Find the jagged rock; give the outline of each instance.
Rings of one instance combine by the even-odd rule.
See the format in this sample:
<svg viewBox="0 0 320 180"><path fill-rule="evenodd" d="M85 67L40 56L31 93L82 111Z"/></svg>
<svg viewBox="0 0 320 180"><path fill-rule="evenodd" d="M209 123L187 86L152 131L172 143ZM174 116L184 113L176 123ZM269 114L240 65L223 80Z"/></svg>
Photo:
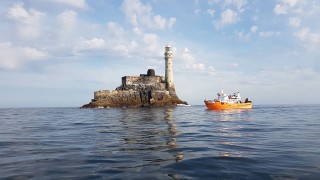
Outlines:
<svg viewBox="0 0 320 180"><path fill-rule="evenodd" d="M88 104L83 105L82 108L115 107L154 107L171 106L179 104L187 104L187 102L180 100L176 94L175 90L167 91L166 86L165 78L162 76L156 76L154 72L149 73L149 69L147 75L142 74L139 76L126 76L122 77L122 84L114 90L102 90L94 92L94 99Z"/></svg>

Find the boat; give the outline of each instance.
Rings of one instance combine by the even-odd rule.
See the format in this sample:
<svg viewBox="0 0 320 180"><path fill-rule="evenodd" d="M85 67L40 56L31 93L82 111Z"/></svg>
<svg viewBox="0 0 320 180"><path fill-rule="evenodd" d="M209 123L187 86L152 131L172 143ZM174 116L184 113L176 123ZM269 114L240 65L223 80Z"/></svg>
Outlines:
<svg viewBox="0 0 320 180"><path fill-rule="evenodd" d="M187 104L177 104L177 106L188 107L192 106L191 105Z"/></svg>
<svg viewBox="0 0 320 180"><path fill-rule="evenodd" d="M224 93L223 88L218 94L217 92L218 97L217 99L211 100L204 100L204 102L208 109L213 110L233 109L251 109L252 107L252 102L247 99L249 98L246 98L244 102L241 101L241 97L239 92L232 95L228 95Z"/></svg>

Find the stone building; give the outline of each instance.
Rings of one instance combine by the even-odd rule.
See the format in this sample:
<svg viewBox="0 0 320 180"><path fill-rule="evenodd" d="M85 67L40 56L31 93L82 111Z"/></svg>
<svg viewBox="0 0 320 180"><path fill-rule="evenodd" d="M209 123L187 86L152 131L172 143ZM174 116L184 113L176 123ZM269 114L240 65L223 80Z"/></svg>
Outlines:
<svg viewBox="0 0 320 180"><path fill-rule="evenodd" d="M152 107L171 106L179 104L187 104L187 102L180 100L176 94L174 86L172 68L173 54L170 47L168 45L165 49L165 77L156 75L155 71L153 69L149 69L146 74L140 74L140 76L126 76L122 77L122 81L121 85L114 90L102 90L94 92L94 99L88 104L81 106L84 108L111 107Z"/></svg>

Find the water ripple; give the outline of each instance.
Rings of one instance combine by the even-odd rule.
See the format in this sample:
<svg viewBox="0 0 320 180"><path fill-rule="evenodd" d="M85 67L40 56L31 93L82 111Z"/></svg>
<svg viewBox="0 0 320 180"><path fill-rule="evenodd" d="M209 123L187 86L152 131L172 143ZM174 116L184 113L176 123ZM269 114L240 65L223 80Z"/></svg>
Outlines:
<svg viewBox="0 0 320 180"><path fill-rule="evenodd" d="M34 108L0 109L1 116L0 121L0 179L317 179L320 175L320 143L318 139L320 135L320 123L319 118L320 106L281 106L256 106L251 110L211 111L202 106L167 108L81 109L75 108Z"/></svg>

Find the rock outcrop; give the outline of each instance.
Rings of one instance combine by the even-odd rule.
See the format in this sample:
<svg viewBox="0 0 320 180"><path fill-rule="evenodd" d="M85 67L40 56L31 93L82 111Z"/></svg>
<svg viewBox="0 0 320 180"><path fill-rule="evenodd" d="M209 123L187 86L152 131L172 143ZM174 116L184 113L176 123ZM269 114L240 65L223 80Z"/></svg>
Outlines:
<svg viewBox="0 0 320 180"><path fill-rule="evenodd" d="M122 84L114 90L102 90L94 92L94 99L88 104L83 105L82 108L119 107L152 107L173 106L179 104L187 104L187 102L180 100L176 94L175 90L171 92L167 90L166 85L165 78L162 76L156 76L154 70L149 69L147 74L142 74L139 76L126 76L122 77Z"/></svg>

